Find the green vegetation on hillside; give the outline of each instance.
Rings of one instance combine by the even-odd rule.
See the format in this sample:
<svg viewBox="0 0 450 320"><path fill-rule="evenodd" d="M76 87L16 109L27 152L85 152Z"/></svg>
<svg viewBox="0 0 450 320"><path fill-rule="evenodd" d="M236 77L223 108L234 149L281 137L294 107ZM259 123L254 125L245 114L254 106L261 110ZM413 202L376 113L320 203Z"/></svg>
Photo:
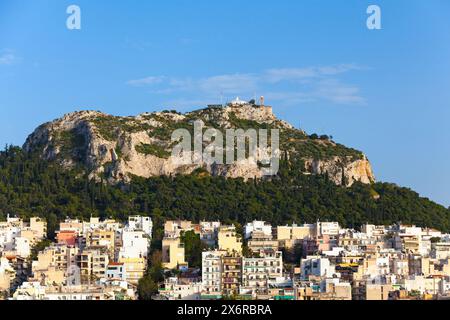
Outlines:
<svg viewBox="0 0 450 320"><path fill-rule="evenodd" d="M158 293L159 288L158 283L161 283L164 279L163 269L162 264L162 256L161 251L154 251L150 259L148 268L144 277L139 280L138 285L138 294L139 300L150 301L154 295Z"/></svg>
<svg viewBox="0 0 450 320"><path fill-rule="evenodd" d="M206 249L207 249L207 245L201 241L200 236L193 231L187 231L182 234L180 242L184 244L186 259L190 267L201 268L202 264L202 257L201 253Z"/></svg>
<svg viewBox="0 0 450 320"><path fill-rule="evenodd" d="M92 215L104 218L109 217L124 220L131 214L151 215L157 221L164 219L219 220L229 223L234 222L244 223L254 219L265 220L278 225L290 223L299 223L331 220L340 222L343 226L356 227L367 222L379 224L389 224L399 222L434 227L446 232L450 232L450 210L423 198L411 190L386 183L378 183L371 185L356 184L350 188L338 187L324 176L309 176L301 174L301 162L291 162L281 161L280 177L270 180L252 181L245 182L241 179L229 179L199 175L171 177L160 177L148 179L134 177L129 185L112 186L90 180L85 176L63 169L55 163L43 161L36 155L25 154L19 147L8 147L0 153L0 219L4 219L8 213L17 214L23 217L39 216L47 219L49 232L54 231L59 221L67 217L87 219Z"/></svg>
<svg viewBox="0 0 450 320"><path fill-rule="evenodd" d="M109 141L117 141L119 137L121 132L126 132L130 133L143 131L152 129L152 127L145 123L139 123L130 118L125 118L117 117L109 115L100 116L93 120L93 122L98 130L100 135L105 139Z"/></svg>
<svg viewBox="0 0 450 320"><path fill-rule="evenodd" d="M364 154L360 151L332 142L330 138L326 136L319 137L318 135L314 134L310 136L305 135L302 131L294 129L283 129L280 133L280 145L282 150L294 150L298 157L303 158L309 158L325 160L338 156L339 157L349 157L350 161L361 160Z"/></svg>
<svg viewBox="0 0 450 320"><path fill-rule="evenodd" d="M136 151L139 153L146 155L152 155L157 156L157 157L166 159L169 158L171 154L162 147L158 145L154 144L140 144L135 147Z"/></svg>

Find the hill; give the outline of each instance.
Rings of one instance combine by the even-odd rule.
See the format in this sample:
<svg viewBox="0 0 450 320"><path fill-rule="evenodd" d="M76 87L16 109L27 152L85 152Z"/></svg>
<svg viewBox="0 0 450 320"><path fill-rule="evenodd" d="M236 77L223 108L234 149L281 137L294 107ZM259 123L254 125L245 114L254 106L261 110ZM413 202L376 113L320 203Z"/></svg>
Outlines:
<svg viewBox="0 0 450 320"><path fill-rule="evenodd" d="M289 124L276 118L270 107L238 101L223 107L213 106L185 114L169 111L154 113L146 113L133 117L118 117L95 111L74 112L54 121L42 125L29 136L23 148L27 153L38 153L44 160L55 161L67 169L74 169L87 174L92 179L103 179L111 184L131 181L132 176L147 178L161 176L188 175L198 169L204 169L213 176L250 179L263 177L262 168L259 159L250 157L245 161L238 161L228 164L208 164L204 162L189 164L179 164L176 157L172 156L173 141L172 134L176 129L185 129L191 134L194 130L194 122L201 120L205 129L214 128L225 134L226 129L280 129L280 153L293 161L302 162L298 169L305 174L328 174L330 180L339 185L350 186L357 181L369 184L375 181L370 163L362 152L344 146L335 142L328 136L307 135L304 131L295 128Z"/></svg>

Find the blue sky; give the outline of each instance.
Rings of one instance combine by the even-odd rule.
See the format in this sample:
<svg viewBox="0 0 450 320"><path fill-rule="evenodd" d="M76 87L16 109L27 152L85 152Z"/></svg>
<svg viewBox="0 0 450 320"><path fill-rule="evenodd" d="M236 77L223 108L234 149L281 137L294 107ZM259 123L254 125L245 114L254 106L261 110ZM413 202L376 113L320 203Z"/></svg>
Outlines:
<svg viewBox="0 0 450 320"><path fill-rule="evenodd" d="M263 95L279 117L309 132L332 134L337 141L364 151L372 162L378 180L392 182L409 187L446 206L450 205L450 125L450 2L445 0L413 1L350 0L270 1L197 1L15 0L0 0L0 144L12 143L20 146L37 125L76 110L93 109L117 115L134 115L142 112L166 109L191 110L213 103L238 96L247 99ZM367 30L366 25L366 10L369 4L378 4L382 11L382 30ZM82 30L66 29L66 8L73 3L80 6L82 14Z"/></svg>

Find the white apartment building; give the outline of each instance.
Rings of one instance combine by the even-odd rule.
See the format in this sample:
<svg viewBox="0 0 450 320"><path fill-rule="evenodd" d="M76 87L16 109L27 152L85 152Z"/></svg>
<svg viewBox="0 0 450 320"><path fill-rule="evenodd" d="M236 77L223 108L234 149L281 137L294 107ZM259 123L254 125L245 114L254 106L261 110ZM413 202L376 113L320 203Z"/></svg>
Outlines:
<svg viewBox="0 0 450 320"><path fill-rule="evenodd" d="M152 236L152 231L153 225L152 221L150 217L134 216L130 216L128 220L128 229L137 231L140 230L142 231L151 238Z"/></svg>
<svg viewBox="0 0 450 320"><path fill-rule="evenodd" d="M440 278L430 278L422 276L416 276L418 275L408 278L400 280L401 287L410 292L413 291L417 291L423 294L438 294L441 287L441 283L442 279Z"/></svg>
<svg viewBox="0 0 450 320"><path fill-rule="evenodd" d="M336 273L335 266L332 265L329 259L324 257L318 256L309 256L301 260L301 275L302 279L308 279L309 276L320 277L331 278Z"/></svg>
<svg viewBox="0 0 450 320"><path fill-rule="evenodd" d="M263 221L254 221L252 222L247 224L244 229L244 233L245 239L250 239L252 236L253 232L257 232L261 233L269 238L273 237L272 236L272 226Z"/></svg>
<svg viewBox="0 0 450 320"><path fill-rule="evenodd" d="M444 260L445 259L450 258L450 242L441 242L433 244L432 254L431 254L434 259Z"/></svg>
<svg viewBox="0 0 450 320"><path fill-rule="evenodd" d="M394 275L401 276L405 276L409 275L409 261L407 256L401 255L397 255L399 256L391 257L391 258L389 262L390 264L390 272Z"/></svg>
<svg viewBox="0 0 450 320"><path fill-rule="evenodd" d="M25 258L27 258L30 256L31 252L31 244L29 239L28 238L20 237L16 237L14 240L14 250L18 256Z"/></svg>
<svg viewBox="0 0 450 320"><path fill-rule="evenodd" d="M14 250L14 240L15 238L20 236L21 228L21 227L12 225L8 222L0 222L0 250L9 251L10 251Z"/></svg>
<svg viewBox="0 0 450 320"><path fill-rule="evenodd" d="M371 238L373 237L378 239L384 237L388 232L388 228L385 226L380 226L368 224L367 224L362 227L362 232L366 234L367 236Z"/></svg>
<svg viewBox="0 0 450 320"><path fill-rule="evenodd" d="M100 218L96 217L91 217L89 222L83 222L82 225L82 234L85 235L95 230L107 230L116 232L120 232L122 228L122 225L114 220L110 220L100 221Z"/></svg>
<svg viewBox="0 0 450 320"><path fill-rule="evenodd" d="M127 228L122 231L122 246L119 252L119 258L147 258L148 256L149 248L150 244L150 240L146 232L135 229L131 229Z"/></svg>
<svg viewBox="0 0 450 320"><path fill-rule="evenodd" d="M202 253L202 284L203 286L202 295L211 296L218 296L222 295L222 283L222 264L221 259L224 254L224 251L207 251Z"/></svg>
<svg viewBox="0 0 450 320"><path fill-rule="evenodd" d="M339 223L335 222L317 222L316 227L316 235L319 237L326 235L333 236L338 236L340 232L340 228Z"/></svg>
<svg viewBox="0 0 450 320"><path fill-rule="evenodd" d="M13 218L8 215L6 222L0 222L0 250L5 251L18 251L17 254L23 257L28 257L30 253L30 247L34 245L37 242L45 238L47 231L47 226L45 221L40 218L30 218L30 223L24 223L22 219L18 218Z"/></svg>
<svg viewBox="0 0 450 320"><path fill-rule="evenodd" d="M10 264L7 258L3 257L0 257L0 292L7 291L10 289L10 286L16 275L16 271L14 269Z"/></svg>
<svg viewBox="0 0 450 320"><path fill-rule="evenodd" d="M160 289L159 294L163 297L168 300L182 300L189 301L200 300L202 295L203 287L202 282L193 282L185 283L181 281L177 277L172 277L165 280L165 284L164 289Z"/></svg>
<svg viewBox="0 0 450 320"><path fill-rule="evenodd" d="M96 300L118 300L119 296L122 299L126 298L131 299L135 298L134 290L125 282L116 281L107 283L90 286L75 286L63 287L43 286L38 282L24 282L16 291L13 296L12 300L30 300L73 301Z"/></svg>

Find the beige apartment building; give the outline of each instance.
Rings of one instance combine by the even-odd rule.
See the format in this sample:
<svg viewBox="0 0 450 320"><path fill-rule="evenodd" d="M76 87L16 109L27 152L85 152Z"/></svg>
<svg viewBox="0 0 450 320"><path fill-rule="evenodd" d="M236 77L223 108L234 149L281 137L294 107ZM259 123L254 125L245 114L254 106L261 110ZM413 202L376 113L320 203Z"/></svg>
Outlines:
<svg viewBox="0 0 450 320"><path fill-rule="evenodd" d="M95 229L91 231L88 231L86 235L86 247L104 247L107 249L110 259L113 260L115 252L115 241L116 243L115 231L110 229Z"/></svg>
<svg viewBox="0 0 450 320"><path fill-rule="evenodd" d="M11 284L14 280L16 276L16 272L12 266L10 265L9 261L6 257L2 256L0 258L0 293L5 291L9 291Z"/></svg>
<svg viewBox="0 0 450 320"><path fill-rule="evenodd" d="M251 251L255 253L266 250L270 250L277 251L278 249L278 241L273 239L272 235L269 235L265 234L261 231L254 231L252 234L251 239L248 240L248 247Z"/></svg>
<svg viewBox="0 0 450 320"><path fill-rule="evenodd" d="M50 284L56 283L57 284L61 284L65 283L67 270L71 265L76 265L77 262L78 248L74 247L70 247L63 245L54 245L40 252L39 252L37 260L32 262L32 267L33 279Z"/></svg>
<svg viewBox="0 0 450 320"><path fill-rule="evenodd" d="M132 284L137 285L139 281L144 275L146 268L146 259L144 258L127 258L123 257L119 259L119 263L123 263L123 264L125 271L127 281Z"/></svg>
<svg viewBox="0 0 450 320"><path fill-rule="evenodd" d="M393 292L394 290L393 286L390 284L366 284L365 289L365 299L368 300L388 300L390 292Z"/></svg>
<svg viewBox="0 0 450 320"><path fill-rule="evenodd" d="M164 227L164 232L166 237L179 237L183 231L189 231L194 230L194 226L191 221L179 220L175 221L166 221Z"/></svg>
<svg viewBox="0 0 450 320"><path fill-rule="evenodd" d="M76 233L78 237L83 235L83 223L76 219L75 220L71 219L67 219L63 222L60 222L60 226L59 231L61 232L68 231L72 231Z"/></svg>
<svg viewBox="0 0 450 320"><path fill-rule="evenodd" d="M276 239L279 243L280 248L292 249L295 245L300 244L302 240L308 238L312 238L315 234L315 225L311 224L304 225L300 226L293 224L295 225L289 226L278 226L276 229Z"/></svg>
<svg viewBox="0 0 450 320"><path fill-rule="evenodd" d="M219 250L223 250L227 251L231 254L232 253L242 254L242 238L237 235L235 226L220 226L218 234L218 244Z"/></svg>
<svg viewBox="0 0 450 320"><path fill-rule="evenodd" d="M222 291L225 296L231 296L239 294L240 285L242 280L242 256L235 254L230 256L222 256Z"/></svg>
<svg viewBox="0 0 450 320"><path fill-rule="evenodd" d="M172 238L168 237L163 239L162 243L163 267L169 269L173 269L178 266L182 266L186 265L185 258L185 253L184 244L181 243L181 239L178 237Z"/></svg>
<svg viewBox="0 0 450 320"><path fill-rule="evenodd" d="M34 218L30 218L30 222L26 225L22 223L17 222L17 224L22 226L20 230L20 238L26 239L30 243L31 247L43 239L47 237L47 225L46 221L42 219L37 217L32 217Z"/></svg>
<svg viewBox="0 0 450 320"><path fill-rule="evenodd" d="M39 218L33 217L35 218L30 218L30 228L35 234L37 238L42 239L46 237L47 235L47 224L45 220L41 218Z"/></svg>
<svg viewBox="0 0 450 320"><path fill-rule="evenodd" d="M445 259L450 258L450 242L441 242L437 243L434 243L432 253L434 258L437 259Z"/></svg>
<svg viewBox="0 0 450 320"><path fill-rule="evenodd" d="M84 283L88 283L92 281L97 279L106 278L106 274L107 268L109 261L109 256L107 252L104 247L92 247L82 251L78 256L77 264L80 269L81 281Z"/></svg>

